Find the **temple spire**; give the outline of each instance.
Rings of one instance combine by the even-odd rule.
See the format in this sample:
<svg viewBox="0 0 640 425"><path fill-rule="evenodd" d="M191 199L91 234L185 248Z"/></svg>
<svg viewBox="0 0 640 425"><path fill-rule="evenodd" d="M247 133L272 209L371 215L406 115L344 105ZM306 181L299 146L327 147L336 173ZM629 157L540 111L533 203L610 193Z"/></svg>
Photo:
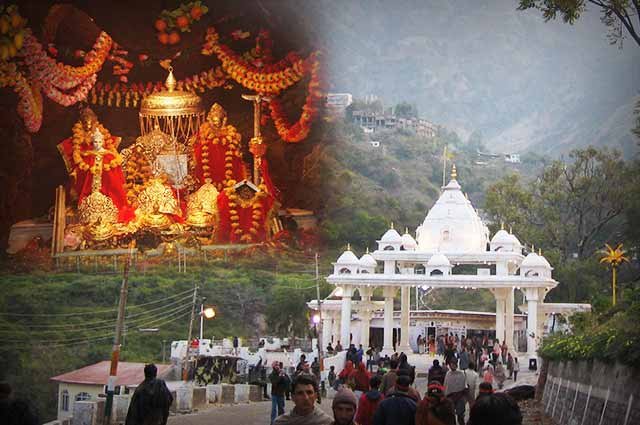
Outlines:
<svg viewBox="0 0 640 425"><path fill-rule="evenodd" d="M456 166L454 163L452 166L451 174L451 178L452 180L456 180L457 176L457 171Z"/></svg>

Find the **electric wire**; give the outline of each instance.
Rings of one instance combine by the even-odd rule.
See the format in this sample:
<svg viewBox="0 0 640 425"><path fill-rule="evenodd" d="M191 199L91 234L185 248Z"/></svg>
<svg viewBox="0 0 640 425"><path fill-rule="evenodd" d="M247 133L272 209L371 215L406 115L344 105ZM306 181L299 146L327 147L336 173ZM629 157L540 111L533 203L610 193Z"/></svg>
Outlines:
<svg viewBox="0 0 640 425"><path fill-rule="evenodd" d="M38 330L32 331L29 329L20 332L24 332L36 334L56 333L63 332L68 332L99 331L113 328L114 324L112 322L107 325L95 326L91 327L83 326L83 324L73 325L76 327L72 329L67 328L63 329ZM163 312L163 316L182 310L188 307L192 307L192 302L184 303ZM140 324L151 318L147 316L148 317L143 317L127 322L127 326L141 326ZM5 329L0 329L0 333L17 333L21 331Z"/></svg>
<svg viewBox="0 0 640 425"><path fill-rule="evenodd" d="M91 336L50 340L42 339L34 340L31 345L36 343L40 345L47 344L46 347L51 347L67 345L74 345L103 339L114 338L114 332L107 333ZM158 322L165 324L169 323L190 314L192 306L191 305L189 310L183 309L172 314L164 317L140 324L137 326L147 326L153 324L158 325ZM6 344L19 343L24 344L26 340L2 340Z"/></svg>
<svg viewBox="0 0 640 425"><path fill-rule="evenodd" d="M137 312L126 316L126 320L136 317L143 316L152 312L159 311L187 300L191 300L192 295L188 295L178 300L176 300L168 304L140 312ZM23 324L32 329L57 329L74 328L78 326L78 324ZM115 317L89 322L82 322L83 326L108 323L112 321ZM0 332L2 329L3 324L0 324ZM23 323L17 322L15 324L21 324Z"/></svg>
<svg viewBox="0 0 640 425"><path fill-rule="evenodd" d="M116 312L118 307L113 307L108 309L94 310L87 312L61 313L35 313L31 314L23 313L12 313L0 312L0 316L32 317L61 317L76 316L93 315L101 313ZM189 289L177 294L176 294L156 300L141 304L127 306L127 309L134 309L168 300L193 292L193 289Z"/></svg>

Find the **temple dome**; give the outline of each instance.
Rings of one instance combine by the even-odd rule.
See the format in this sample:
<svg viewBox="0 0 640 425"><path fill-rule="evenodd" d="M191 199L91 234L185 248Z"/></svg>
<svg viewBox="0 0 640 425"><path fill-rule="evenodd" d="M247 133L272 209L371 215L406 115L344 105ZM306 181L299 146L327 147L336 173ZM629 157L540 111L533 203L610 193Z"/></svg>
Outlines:
<svg viewBox="0 0 640 425"><path fill-rule="evenodd" d="M341 255L338 259L337 258L336 264L343 265L359 265L360 263L359 259L358 259L352 251L348 250L345 250Z"/></svg>
<svg viewBox="0 0 640 425"><path fill-rule="evenodd" d="M502 229L495 234L491 240L492 245L493 244L513 244L513 240L511 239L510 234L506 231Z"/></svg>
<svg viewBox="0 0 640 425"><path fill-rule="evenodd" d="M366 253L360 258L359 263L362 267L373 268L377 267L377 261L368 253Z"/></svg>
<svg viewBox="0 0 640 425"><path fill-rule="evenodd" d="M402 242L402 238L398 232L393 228L391 228L385 232L380 241L380 242L390 244L401 244Z"/></svg>
<svg viewBox="0 0 640 425"><path fill-rule="evenodd" d="M417 246L417 243L413 237L407 232L401 237L402 241L402 247L406 250L415 250Z"/></svg>
<svg viewBox="0 0 640 425"><path fill-rule="evenodd" d="M551 268L551 267L547 260L543 256L539 255L534 252L530 252L525 258L522 262L520 267L534 268L536 267Z"/></svg>
<svg viewBox="0 0 640 425"><path fill-rule="evenodd" d="M417 237L418 251L427 252L468 253L486 252L489 231L480 218L468 199L464 195L458 182L453 178L443 189L441 196L429 211L424 221L417 231Z"/></svg>
<svg viewBox="0 0 640 425"><path fill-rule="evenodd" d="M440 253L435 253L437 254L432 255L428 261L427 264L428 267L450 267L451 265L448 259L445 255Z"/></svg>
<svg viewBox="0 0 640 425"><path fill-rule="evenodd" d="M509 239L510 239L512 244L517 247L521 247L522 246L520 241L519 240L515 235L511 234L509 234Z"/></svg>

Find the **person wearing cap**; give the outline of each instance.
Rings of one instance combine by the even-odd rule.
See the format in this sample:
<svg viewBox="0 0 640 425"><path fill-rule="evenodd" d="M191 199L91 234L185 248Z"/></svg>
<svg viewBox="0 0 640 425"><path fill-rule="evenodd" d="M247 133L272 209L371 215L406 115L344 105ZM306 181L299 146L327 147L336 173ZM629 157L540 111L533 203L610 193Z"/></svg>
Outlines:
<svg viewBox="0 0 640 425"><path fill-rule="evenodd" d="M333 421L331 417L322 411L316 404L318 393L318 383L314 377L303 373L298 375L294 380L292 386L292 397L295 406L290 413L278 416L273 425L332 425Z"/></svg>
<svg viewBox="0 0 640 425"><path fill-rule="evenodd" d="M395 391L381 402L374 415L373 421L373 425L415 425L416 402L408 393L410 385L410 377L405 375L401 375L397 377L395 385Z"/></svg>
<svg viewBox="0 0 640 425"><path fill-rule="evenodd" d="M479 384L478 396L476 397L476 401L481 397L488 395L494 394L494 390L492 384L487 382L483 382Z"/></svg>
<svg viewBox="0 0 640 425"><path fill-rule="evenodd" d="M333 425L355 425L354 419L355 417L357 406L357 396L348 388L344 387L336 393L332 403L332 407L334 418Z"/></svg>
<svg viewBox="0 0 640 425"><path fill-rule="evenodd" d="M450 370L447 373L444 380L445 394L454 404L458 422L458 425L464 425L465 423L464 419L466 400L467 400L467 392L466 377L464 373L457 369L458 364L457 360L454 358L449 361Z"/></svg>
<svg viewBox="0 0 640 425"><path fill-rule="evenodd" d="M272 371L269 376L269 380L271 383L271 399L272 403L271 416L271 425L275 421L276 417L284 414L285 398L285 393L288 385L288 381L278 361L274 361L272 364Z"/></svg>
<svg viewBox="0 0 640 425"><path fill-rule="evenodd" d="M415 425L455 425L455 412L453 403L444 395L445 387L438 381L434 380L429 383L427 391L424 398L420 402L417 407Z"/></svg>

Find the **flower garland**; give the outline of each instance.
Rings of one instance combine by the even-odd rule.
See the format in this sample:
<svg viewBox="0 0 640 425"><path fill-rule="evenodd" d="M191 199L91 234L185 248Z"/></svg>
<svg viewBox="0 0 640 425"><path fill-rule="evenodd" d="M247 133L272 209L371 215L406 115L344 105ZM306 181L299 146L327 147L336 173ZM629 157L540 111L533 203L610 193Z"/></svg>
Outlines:
<svg viewBox="0 0 640 425"><path fill-rule="evenodd" d="M219 144L226 145L225 158L225 180L230 181L233 177L233 159L243 157L239 148L240 144L241 136L233 126L225 126L226 133L222 141L219 135L219 130L213 129L207 121L201 125L200 134L204 140L201 141L203 178L205 182L210 183L212 182L210 158L209 156L211 145L217 145ZM224 184L218 183L217 190L222 190Z"/></svg>
<svg viewBox="0 0 640 425"><path fill-rule="evenodd" d="M311 129L311 125L317 116L319 110L324 96L319 75L320 71L320 62L318 59L319 52L314 52L305 62L305 68L310 74L307 97L303 106L301 115L296 123L290 124L287 118L280 100L276 98L272 99L269 104L271 111L271 116L279 136L285 141L291 143L296 143L305 139L308 135Z"/></svg>
<svg viewBox="0 0 640 425"><path fill-rule="evenodd" d="M63 64L48 56L43 47L32 34L30 30L27 30L23 48L20 52L29 68L31 79L36 79L42 82L44 86L53 86L58 89L65 90L71 89L77 87L84 81L99 72L109 55L113 42L110 36L104 32L100 33L91 51L87 52L84 58L85 64L79 67L75 67Z"/></svg>
<svg viewBox="0 0 640 425"><path fill-rule="evenodd" d="M69 106L85 99L97 79L97 73L101 68L108 55L112 45L112 40L105 32L101 33L95 43L92 50L85 55L85 64L80 67L69 66L57 62L47 54L43 47L32 34L30 29L26 28L24 32L24 42L18 54L22 58L29 71L28 78L18 69L15 63L0 62L0 87L12 86L19 97L17 109L18 113L22 118L28 131L34 133L40 129L42 121L42 101L41 90L48 97L60 105Z"/></svg>
<svg viewBox="0 0 640 425"><path fill-rule="evenodd" d="M309 134L312 123L317 116L324 94L321 87L319 52L314 52L307 58L303 60L294 53L290 53L283 59L278 62L258 67L219 42L219 35L214 28L210 27L207 32L202 52L205 55L215 54L221 62L224 70L233 79L246 88L257 91L258 93L275 96L300 81L304 75L309 75L308 92L300 117L295 123L291 124L287 118L280 100L273 98L270 103L270 114L279 135L285 142L296 143L305 139ZM270 45L268 35L262 34L266 42L268 55L270 55Z"/></svg>
<svg viewBox="0 0 640 425"><path fill-rule="evenodd" d="M279 62L258 67L248 62L242 57L233 51L228 46L220 44L218 32L211 26L207 31L202 51L202 54L208 56L215 54L222 64L223 70L237 82L246 88L265 94L271 94L276 95L300 81L304 74L304 60L295 53L291 52Z"/></svg>
<svg viewBox="0 0 640 425"><path fill-rule="evenodd" d="M5 87L13 87L18 96L17 112L23 120L28 131L34 133L38 131L42 122L42 97L40 93L40 89L37 85L31 86L23 74L18 71L15 63L4 62L0 62L0 88Z"/></svg>
<svg viewBox="0 0 640 425"><path fill-rule="evenodd" d="M86 100L92 104L120 107L137 107L141 99L149 95L160 91L165 90L164 82L159 81L154 83L150 82L146 83L132 83L128 84L120 83L113 84L98 82L92 87ZM195 93L223 86L227 83L227 78L220 67L215 67L208 70L184 79L178 81L176 86L177 90L182 90Z"/></svg>
<svg viewBox="0 0 640 425"><path fill-rule="evenodd" d="M233 184L229 184L224 190L228 198L231 230L238 240L247 243L258 241L259 232L264 223L265 214L264 207L264 201L268 195L264 186L260 184L259 191L249 200L242 200L236 193ZM245 209L251 208L251 225L246 233L241 227L238 207Z"/></svg>
<svg viewBox="0 0 640 425"><path fill-rule="evenodd" d="M72 145L72 157L75 164L83 171L89 171L94 175L103 171L109 171L121 165L122 161L122 157L110 146L105 148L114 157L108 162L103 162L101 169L95 165L91 165L86 162L83 157L91 155L95 155L95 151L83 149L83 146L92 145L92 136L85 131L81 122L77 122L73 128ZM105 140L109 144L113 137L105 127L98 123L97 127L102 134Z"/></svg>

